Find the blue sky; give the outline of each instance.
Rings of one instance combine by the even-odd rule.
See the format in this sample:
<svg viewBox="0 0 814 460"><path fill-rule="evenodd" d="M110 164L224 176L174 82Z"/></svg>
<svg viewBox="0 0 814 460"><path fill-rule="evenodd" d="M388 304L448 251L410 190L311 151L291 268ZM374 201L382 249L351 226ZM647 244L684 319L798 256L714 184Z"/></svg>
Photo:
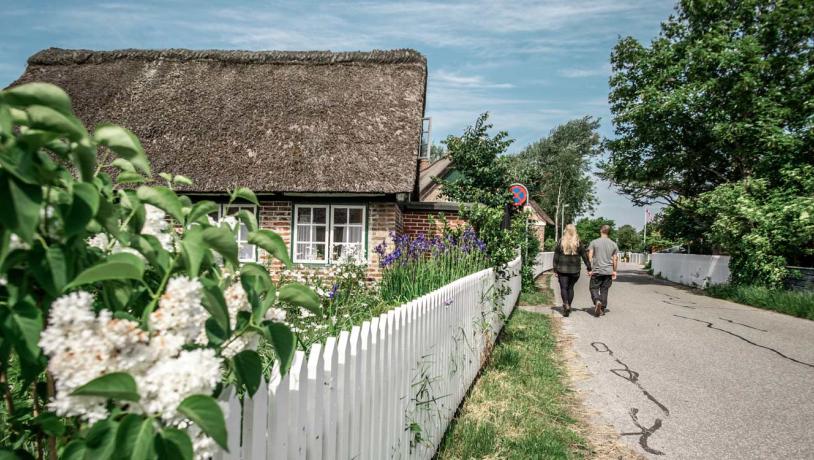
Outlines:
<svg viewBox="0 0 814 460"><path fill-rule="evenodd" d="M28 55L47 47L103 49L146 48L325 50L354 50L414 48L427 56L430 71L427 114L433 118L433 137L436 143L451 133L459 133L483 111L490 111L496 128L508 131L515 140L512 153L547 134L554 126L585 114L602 118L602 135L613 136L607 101L610 51L618 37L631 35L647 42L658 33L660 23L672 13L674 2L661 0L527 1L470 0L461 2L398 1L394 2L148 1L132 2L0 0L0 88L9 84L23 72ZM644 213L601 181L596 186L601 202L596 214L641 227Z"/></svg>

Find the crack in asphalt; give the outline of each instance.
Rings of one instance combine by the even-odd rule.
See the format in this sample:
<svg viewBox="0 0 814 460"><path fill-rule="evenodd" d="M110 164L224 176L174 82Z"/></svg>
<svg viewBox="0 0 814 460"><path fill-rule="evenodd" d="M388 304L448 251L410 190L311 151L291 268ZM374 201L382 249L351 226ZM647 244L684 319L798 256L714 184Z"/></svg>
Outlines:
<svg viewBox="0 0 814 460"><path fill-rule="evenodd" d="M758 328L742 323L721 317L718 318L725 321L726 321L730 323L739 325L755 330L763 332L768 332L768 330L766 330Z"/></svg>
<svg viewBox="0 0 814 460"><path fill-rule="evenodd" d="M591 345L597 352L606 353L617 363L624 367L621 369L610 369L610 372L632 383L653 403L663 412L665 416L669 416L669 409L652 395L639 381L640 374L636 371L632 370L628 365L616 357L610 348L604 342L592 342ZM638 421L638 408L631 408L629 413L635 426L641 430L639 432L623 433L620 435L627 436L639 436L639 443L645 451L654 455L664 455L664 452L658 450L650 447L648 444L649 437L662 427L662 419L656 418L652 427L645 427ZM605 348L600 350L600 346Z"/></svg>
<svg viewBox="0 0 814 460"><path fill-rule="evenodd" d="M713 323L706 321L674 314L673 316L702 323L708 325L705 327L720 331L738 338L754 346L768 350L773 352L787 360L813 368L814 368L814 364L801 361L790 357L777 350L770 347L758 344L730 331L720 328L714 327Z"/></svg>
<svg viewBox="0 0 814 460"><path fill-rule="evenodd" d="M662 302L671 305L691 309L695 310L698 307L692 305L698 305L694 302L688 301L691 305L686 305L677 303L675 302L681 300L681 298L665 293L661 294L670 300L662 300Z"/></svg>

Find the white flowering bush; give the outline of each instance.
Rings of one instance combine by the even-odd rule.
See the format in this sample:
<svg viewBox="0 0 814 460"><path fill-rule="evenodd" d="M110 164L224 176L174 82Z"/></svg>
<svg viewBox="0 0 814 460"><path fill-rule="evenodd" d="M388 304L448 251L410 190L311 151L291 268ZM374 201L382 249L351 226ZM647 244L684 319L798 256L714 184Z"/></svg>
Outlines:
<svg viewBox="0 0 814 460"><path fill-rule="evenodd" d="M216 398L230 384L246 394L252 395L260 385L264 361L256 349L271 350L283 373L289 367L297 341L282 309L304 309L321 316L321 299L301 283L274 284L266 267L253 263L239 264L235 222L213 222L208 216L218 209L213 201L194 202L172 190L176 184L192 184L186 177L161 174L162 186L153 183L149 162L137 138L124 128L101 124L90 134L73 114L68 96L54 85L35 83L0 91L0 388L4 401L0 414L0 458L118 458L203 459L228 446L223 409ZM283 239L271 231L259 229L254 215L242 210L236 217L250 230L248 241L290 266ZM242 187L230 193L230 202L242 200L258 204L254 193Z"/></svg>

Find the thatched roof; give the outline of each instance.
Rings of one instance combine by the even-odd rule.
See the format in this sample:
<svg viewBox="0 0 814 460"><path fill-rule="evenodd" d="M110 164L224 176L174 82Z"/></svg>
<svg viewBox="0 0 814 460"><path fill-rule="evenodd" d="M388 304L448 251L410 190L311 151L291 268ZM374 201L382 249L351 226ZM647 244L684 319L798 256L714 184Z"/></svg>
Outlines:
<svg viewBox="0 0 814 460"><path fill-rule="evenodd" d="M409 193L415 189L417 156L425 99L427 69L425 57L413 50L358 52L254 52L236 51L144 50L98 51L49 49L31 56L26 72L14 85L34 81L47 81L63 87L72 97L76 113L89 127L102 122L114 122L133 130L145 146L155 171L182 174L193 179L195 186L187 191L217 192L245 185L258 192L304 192Z"/></svg>

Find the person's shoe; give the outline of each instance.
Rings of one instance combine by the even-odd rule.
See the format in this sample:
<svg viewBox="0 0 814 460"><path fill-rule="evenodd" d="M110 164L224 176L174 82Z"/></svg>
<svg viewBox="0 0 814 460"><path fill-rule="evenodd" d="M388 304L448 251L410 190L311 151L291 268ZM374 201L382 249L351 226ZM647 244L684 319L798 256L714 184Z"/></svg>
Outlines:
<svg viewBox="0 0 814 460"><path fill-rule="evenodd" d="M606 308L603 304L601 311L601 315L604 316L606 313Z"/></svg>
<svg viewBox="0 0 814 460"><path fill-rule="evenodd" d="M571 311L571 307L568 305L564 305L563 308L563 315L564 317L568 317L569 316Z"/></svg>
<svg viewBox="0 0 814 460"><path fill-rule="evenodd" d="M601 316L603 312L602 307L602 302L599 300L597 300L595 306L595 316L599 317L600 316Z"/></svg>

